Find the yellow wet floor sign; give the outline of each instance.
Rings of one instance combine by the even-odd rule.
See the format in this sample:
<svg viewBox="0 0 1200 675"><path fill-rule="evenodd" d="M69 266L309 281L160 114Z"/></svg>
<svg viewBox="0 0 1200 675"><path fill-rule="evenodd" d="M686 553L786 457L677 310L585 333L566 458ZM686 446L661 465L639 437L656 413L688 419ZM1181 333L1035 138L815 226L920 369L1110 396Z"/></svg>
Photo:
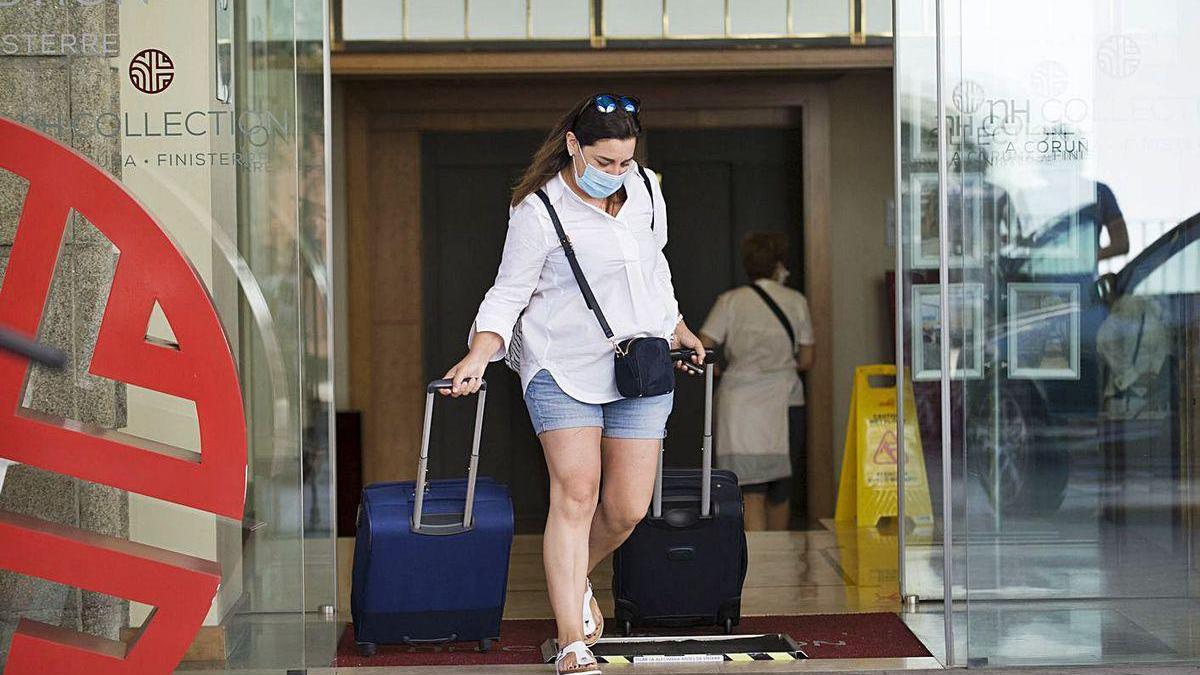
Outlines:
<svg viewBox="0 0 1200 675"><path fill-rule="evenodd" d="M854 521L856 527L875 527L881 519L898 516L897 477L899 444L897 440L895 365L869 365L856 368L846 432L846 437L835 519L840 522ZM906 518L918 525L932 524L932 511L911 383L905 379L905 422L904 426Z"/></svg>

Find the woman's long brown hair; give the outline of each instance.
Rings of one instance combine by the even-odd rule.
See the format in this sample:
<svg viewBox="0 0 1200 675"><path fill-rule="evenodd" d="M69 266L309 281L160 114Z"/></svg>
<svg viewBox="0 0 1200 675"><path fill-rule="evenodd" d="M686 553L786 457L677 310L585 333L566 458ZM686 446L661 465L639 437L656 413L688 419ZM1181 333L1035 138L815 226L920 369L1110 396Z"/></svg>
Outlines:
<svg viewBox="0 0 1200 675"><path fill-rule="evenodd" d="M513 190L511 206L516 206L529 195L542 187L558 173L571 164L571 158L566 149L566 132L574 132L581 146L589 146L602 139L622 139L637 138L642 131L636 113L630 113L620 107L609 113L601 113L593 104L596 93L576 104L558 120L534 155L532 160Z"/></svg>

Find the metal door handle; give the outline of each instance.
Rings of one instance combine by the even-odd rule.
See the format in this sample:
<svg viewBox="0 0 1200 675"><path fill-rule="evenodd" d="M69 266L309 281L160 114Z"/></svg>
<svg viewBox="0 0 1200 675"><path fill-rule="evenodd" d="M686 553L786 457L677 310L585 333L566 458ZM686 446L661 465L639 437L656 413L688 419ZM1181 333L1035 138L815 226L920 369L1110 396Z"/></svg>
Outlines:
<svg viewBox="0 0 1200 675"><path fill-rule="evenodd" d="M233 103L233 80L234 72L233 65L234 55L233 50L234 20L233 3L229 0L214 0L215 5L214 40L215 89L214 96L217 101L227 104Z"/></svg>

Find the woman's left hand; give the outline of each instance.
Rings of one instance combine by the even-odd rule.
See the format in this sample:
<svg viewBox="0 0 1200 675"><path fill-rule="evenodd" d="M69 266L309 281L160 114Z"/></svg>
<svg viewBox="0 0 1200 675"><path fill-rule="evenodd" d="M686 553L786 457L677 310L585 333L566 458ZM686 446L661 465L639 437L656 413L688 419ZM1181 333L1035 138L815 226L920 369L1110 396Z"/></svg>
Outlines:
<svg viewBox="0 0 1200 675"><path fill-rule="evenodd" d="M675 332L677 347L692 349L696 352L691 359L692 363L702 368L705 360L705 349L703 344L699 338L691 332L685 324L681 321L678 325ZM676 363L677 369L693 374L700 374L694 369L690 368L682 360Z"/></svg>

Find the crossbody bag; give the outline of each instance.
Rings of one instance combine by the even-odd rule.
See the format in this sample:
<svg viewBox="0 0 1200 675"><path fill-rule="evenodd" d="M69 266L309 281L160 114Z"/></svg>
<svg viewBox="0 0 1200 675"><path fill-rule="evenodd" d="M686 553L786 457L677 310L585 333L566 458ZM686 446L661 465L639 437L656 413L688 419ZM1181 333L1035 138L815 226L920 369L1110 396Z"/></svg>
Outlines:
<svg viewBox="0 0 1200 675"><path fill-rule="evenodd" d="M660 337L637 337L617 341L578 263L575 251L548 196L542 188L535 192L548 212L563 250L588 308L593 312L605 336L614 347L614 372L619 393L626 398L636 398L660 395L672 392L675 382L668 341ZM523 341L520 336L520 320L519 316L505 359L507 366L519 372ZM651 199L651 229L654 229L654 200L649 177L639 165L638 170L645 184Z"/></svg>

